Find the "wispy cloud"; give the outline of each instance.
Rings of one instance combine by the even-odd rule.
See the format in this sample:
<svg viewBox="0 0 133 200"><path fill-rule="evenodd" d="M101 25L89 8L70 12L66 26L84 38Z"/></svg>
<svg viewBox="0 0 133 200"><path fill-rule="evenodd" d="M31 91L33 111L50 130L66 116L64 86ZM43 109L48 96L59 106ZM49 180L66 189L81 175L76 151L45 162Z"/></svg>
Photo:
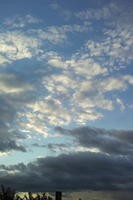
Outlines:
<svg viewBox="0 0 133 200"><path fill-rule="evenodd" d="M33 24L37 24L41 22L42 20L39 19L30 15L21 16L17 15L14 16L6 19L4 19L6 20L2 23L9 26L13 28L22 28L28 25Z"/></svg>
<svg viewBox="0 0 133 200"><path fill-rule="evenodd" d="M63 16L65 20L69 20L71 18L72 14L73 13L69 10L62 7L61 4L60 4L56 1L54 1L49 4L50 8L59 13L60 16L61 14L62 18Z"/></svg>
<svg viewBox="0 0 133 200"><path fill-rule="evenodd" d="M94 9L88 9L81 11L77 13L75 13L75 15L76 17L81 19L84 20L93 20L91 19L99 20L103 19L107 20L115 16L118 16L121 11L119 7L118 8L117 3L114 3L112 2L100 8Z"/></svg>

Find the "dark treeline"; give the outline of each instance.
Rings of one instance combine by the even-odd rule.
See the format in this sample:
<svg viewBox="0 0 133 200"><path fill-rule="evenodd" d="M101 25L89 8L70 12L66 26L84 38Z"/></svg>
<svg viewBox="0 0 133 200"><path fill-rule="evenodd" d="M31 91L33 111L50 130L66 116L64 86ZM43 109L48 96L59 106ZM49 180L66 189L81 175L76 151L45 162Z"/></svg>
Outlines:
<svg viewBox="0 0 133 200"><path fill-rule="evenodd" d="M26 195L24 195L24 197L19 196L15 191L16 190L11 189L10 187L6 188L2 185L1 184L0 196L0 200L52 200L52 199L51 197L46 195L46 193L43 193L39 194L41 193L34 195L32 195L34 194L30 192Z"/></svg>

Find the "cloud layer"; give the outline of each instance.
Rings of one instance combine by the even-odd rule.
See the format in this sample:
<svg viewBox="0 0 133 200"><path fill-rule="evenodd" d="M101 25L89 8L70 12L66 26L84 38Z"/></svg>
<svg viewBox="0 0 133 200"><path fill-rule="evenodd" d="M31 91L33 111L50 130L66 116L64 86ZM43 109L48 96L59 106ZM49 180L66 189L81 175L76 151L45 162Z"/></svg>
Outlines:
<svg viewBox="0 0 133 200"><path fill-rule="evenodd" d="M64 129L60 127L57 127L54 129L62 135L66 135L72 137L77 144L82 146L84 147L93 148L97 148L100 152L117 155L132 155L133 147L133 131L131 130L109 130L101 129L93 127L81 127L74 129L70 130Z"/></svg>
<svg viewBox="0 0 133 200"><path fill-rule="evenodd" d="M101 153L79 152L77 153L72 153L68 155L63 154L57 157L40 158L34 162L25 165L21 163L17 165L7 166L1 165L0 168L6 172L7 170L7 175L3 176L1 174L1 181L6 185L11 185L20 191L71 191L78 190L76 191L85 190L131 190L133 181L132 171L131 170L133 166L133 162L132 157L127 158L119 156L108 155Z"/></svg>

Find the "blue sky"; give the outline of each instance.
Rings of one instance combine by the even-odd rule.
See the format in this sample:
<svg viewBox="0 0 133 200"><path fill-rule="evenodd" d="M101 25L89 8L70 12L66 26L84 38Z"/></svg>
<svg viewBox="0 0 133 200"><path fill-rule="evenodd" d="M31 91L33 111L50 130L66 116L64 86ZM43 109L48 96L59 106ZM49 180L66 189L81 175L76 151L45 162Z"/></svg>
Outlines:
<svg viewBox="0 0 133 200"><path fill-rule="evenodd" d="M86 155L89 160L93 154L95 160L99 155L101 160L106 154L110 154L113 163L115 158L122 156L131 156L133 144L132 143L133 125L132 121L133 107L133 71L132 67L133 61L133 26L132 22L133 16L132 12L133 2L120 0L112 1L101 0L97 1L79 0L62 0L14 1L4 0L0 2L0 104L0 150L1 176L6 184L4 173L10 177L13 174L15 178L22 171L13 167L22 164L28 166L32 163L41 163L37 159L42 159L44 163L50 159L64 159L63 155L69 159L74 156L80 159ZM122 189L119 182L114 188ZM113 145L117 145L121 148L113 150ZM93 187L87 188L93 190L99 186ZM25 190L21 185L18 190ZM80 190L79 186L76 187Z"/></svg>

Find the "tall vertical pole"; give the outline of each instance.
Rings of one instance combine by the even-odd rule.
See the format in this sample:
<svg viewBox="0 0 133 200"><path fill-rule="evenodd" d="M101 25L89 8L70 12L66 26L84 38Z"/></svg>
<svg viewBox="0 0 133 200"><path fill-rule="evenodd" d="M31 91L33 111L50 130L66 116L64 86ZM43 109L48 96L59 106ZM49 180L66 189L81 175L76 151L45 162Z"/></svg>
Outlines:
<svg viewBox="0 0 133 200"><path fill-rule="evenodd" d="M62 200L62 192L56 191L56 200Z"/></svg>

